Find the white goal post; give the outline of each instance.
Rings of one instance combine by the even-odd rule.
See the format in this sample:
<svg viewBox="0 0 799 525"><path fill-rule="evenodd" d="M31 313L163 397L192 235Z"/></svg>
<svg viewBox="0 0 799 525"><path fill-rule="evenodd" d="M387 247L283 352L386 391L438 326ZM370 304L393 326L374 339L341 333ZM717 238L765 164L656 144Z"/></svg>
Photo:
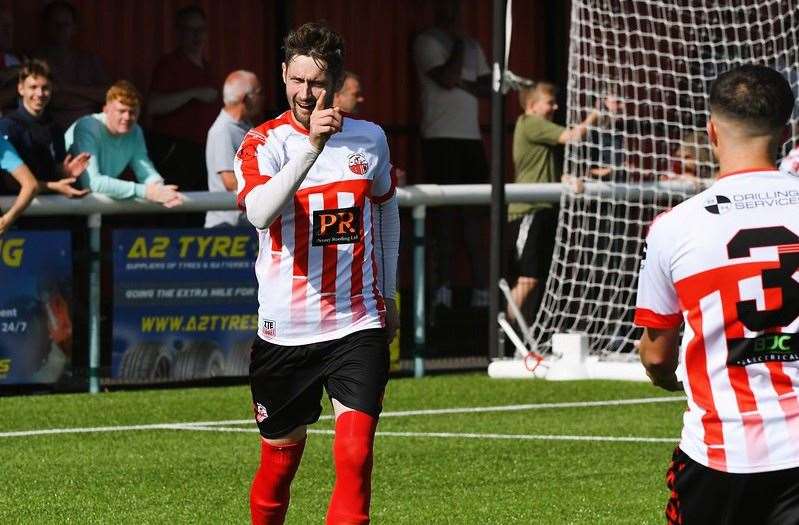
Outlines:
<svg viewBox="0 0 799 525"><path fill-rule="evenodd" d="M577 124L609 94L618 97L623 109L615 119L606 110L582 142L566 145L563 172L590 182L601 182L629 189L608 195L566 192L562 194L555 252L542 303L531 328L535 351L551 353L553 336L559 333L585 334L591 357L608 363L636 359L634 343L641 334L632 324L639 263L646 229L656 215L682 201L687 193L668 189L676 180L701 187L711 184L716 168L705 132L707 116L706 94L711 82L720 73L738 64L755 63L770 66L784 74L799 95L799 0L572 0L567 105L567 124ZM633 189L654 182L665 189L654 202ZM796 111L791 122L793 133L783 152L796 145Z"/></svg>

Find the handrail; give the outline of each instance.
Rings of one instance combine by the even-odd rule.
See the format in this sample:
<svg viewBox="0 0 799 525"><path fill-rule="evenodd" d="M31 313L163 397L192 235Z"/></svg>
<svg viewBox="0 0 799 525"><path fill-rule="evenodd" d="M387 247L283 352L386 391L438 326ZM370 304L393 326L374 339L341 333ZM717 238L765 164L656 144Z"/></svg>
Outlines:
<svg viewBox="0 0 799 525"><path fill-rule="evenodd" d="M231 192L184 192L185 200L181 207L165 208L159 204L136 199L116 200L101 194L91 194L79 199L71 199L58 195L38 195L26 210L25 215L37 216L50 215L70 215L158 213L175 213L198 212L236 209L235 197ZM466 184L446 185L420 184L397 189L398 204L403 207L456 205L461 204L491 204L490 184ZM661 197L672 196L676 193L686 196L694 192L692 185L680 182L636 184L597 182L587 182L584 193L574 195L606 197L625 200L642 200L651 201ZM558 202L566 186L559 183L510 183L505 186L506 202ZM15 197L0 197L0 210L10 208Z"/></svg>

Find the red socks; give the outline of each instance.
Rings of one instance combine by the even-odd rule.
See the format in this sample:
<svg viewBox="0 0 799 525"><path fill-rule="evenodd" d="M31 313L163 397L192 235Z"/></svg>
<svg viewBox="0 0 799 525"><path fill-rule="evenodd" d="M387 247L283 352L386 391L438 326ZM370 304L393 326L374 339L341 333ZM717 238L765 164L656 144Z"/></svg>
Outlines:
<svg viewBox="0 0 799 525"><path fill-rule="evenodd" d="M373 446L377 420L365 413L356 411L348 411L339 416L336 422L333 449L336 478L326 520L326 525L364 525L369 523L369 511L371 495L371 475L373 460Z"/></svg>
<svg viewBox="0 0 799 525"><path fill-rule="evenodd" d="M369 523L369 511L371 495L371 475L373 459L373 446L377 420L364 412L349 411L342 414L336 421L333 448L336 478L326 520L326 525L365 525ZM281 525L284 521L290 498L290 486L299 465L306 442L304 438L301 442L276 447L261 440L261 462L253 480L250 496L250 506L253 525Z"/></svg>
<svg viewBox="0 0 799 525"><path fill-rule="evenodd" d="M261 461L253 481L250 496L250 506L253 525L279 525L283 524L290 497L290 485L300 463L306 440L286 445L274 446L261 439Z"/></svg>

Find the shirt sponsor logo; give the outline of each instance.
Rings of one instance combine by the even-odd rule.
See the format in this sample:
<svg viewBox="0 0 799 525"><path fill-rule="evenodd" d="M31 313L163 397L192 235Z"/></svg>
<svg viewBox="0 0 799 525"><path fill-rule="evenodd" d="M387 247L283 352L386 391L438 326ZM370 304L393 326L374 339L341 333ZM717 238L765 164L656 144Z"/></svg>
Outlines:
<svg viewBox="0 0 799 525"><path fill-rule="evenodd" d="M364 175L368 170L369 166L368 162L366 158L363 154L359 153L352 153L348 158L348 165L351 172L358 175Z"/></svg>
<svg viewBox="0 0 799 525"><path fill-rule="evenodd" d="M358 207L350 207L325 210L318 210L313 212L313 233L312 244L315 246L323 246L331 244L351 244L360 241L360 211Z"/></svg>
<svg viewBox="0 0 799 525"><path fill-rule="evenodd" d="M799 190L777 190L773 191L756 192L739 194L733 194L732 197L733 204L735 209L749 209L766 208L790 206L795 206L799 205Z"/></svg>
<svg viewBox="0 0 799 525"><path fill-rule="evenodd" d="M276 325L275 321L271 320L266 320L266 318L263 322L263 331L265 336L272 337L276 337Z"/></svg>
<svg viewBox="0 0 799 525"><path fill-rule="evenodd" d="M728 364L743 366L767 362L783 362L799 360L799 341L795 334L785 333L778 333L774 334L765 334L752 338L728 339Z"/></svg>
<svg viewBox="0 0 799 525"><path fill-rule="evenodd" d="M705 209L709 212L718 215L725 214L733 209L731 201L728 197L721 195L715 195L707 198L704 202Z"/></svg>

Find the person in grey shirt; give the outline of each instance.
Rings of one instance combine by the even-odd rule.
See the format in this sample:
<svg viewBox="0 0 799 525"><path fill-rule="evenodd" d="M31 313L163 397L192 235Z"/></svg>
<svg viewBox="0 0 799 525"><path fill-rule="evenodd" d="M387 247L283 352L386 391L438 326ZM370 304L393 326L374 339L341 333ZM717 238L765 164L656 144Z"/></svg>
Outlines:
<svg viewBox="0 0 799 525"><path fill-rule="evenodd" d="M228 74L223 87L223 96L224 106L208 132L205 151L209 192L222 191L236 192L237 186L233 165L235 155L246 133L252 126L252 121L261 115L263 100L260 82L254 73L243 70L238 70ZM205 227L236 225L243 219L240 211L211 211L206 214Z"/></svg>

